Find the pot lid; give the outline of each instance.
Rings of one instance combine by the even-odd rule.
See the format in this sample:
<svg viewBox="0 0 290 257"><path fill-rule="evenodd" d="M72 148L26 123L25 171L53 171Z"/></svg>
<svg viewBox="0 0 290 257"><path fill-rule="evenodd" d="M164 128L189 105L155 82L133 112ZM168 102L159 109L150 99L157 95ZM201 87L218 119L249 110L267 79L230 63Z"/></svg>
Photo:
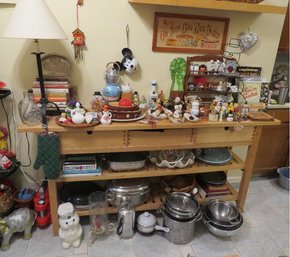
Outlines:
<svg viewBox="0 0 290 257"><path fill-rule="evenodd" d="M168 206L177 211L185 213L190 213L194 212L195 213L199 208L199 204L192 198L191 198L190 194L182 192L174 192L172 193L167 195L166 202Z"/></svg>
<svg viewBox="0 0 290 257"><path fill-rule="evenodd" d="M137 221L138 224L144 227L150 227L155 225L156 221L156 217L152 214L148 212L146 212L142 213L142 214L138 216Z"/></svg>
<svg viewBox="0 0 290 257"><path fill-rule="evenodd" d="M116 180L112 181L112 186L111 190L121 193L138 193L146 191L149 189L149 183L147 180L141 179L130 179L126 180Z"/></svg>

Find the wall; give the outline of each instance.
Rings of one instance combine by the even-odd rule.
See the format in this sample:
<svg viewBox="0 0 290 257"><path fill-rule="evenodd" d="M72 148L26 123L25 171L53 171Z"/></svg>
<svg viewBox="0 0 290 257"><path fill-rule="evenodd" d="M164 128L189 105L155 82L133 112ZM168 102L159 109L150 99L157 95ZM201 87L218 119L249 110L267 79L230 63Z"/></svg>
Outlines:
<svg viewBox="0 0 290 257"><path fill-rule="evenodd" d="M261 14L187 8L162 6L140 5L131 5L125 0L84 0L84 4L79 11L80 29L86 34L86 48L84 52L84 61L79 63L73 61L73 48L71 44L72 36L71 32L76 28L76 1L46 0L68 37L68 40L60 41L42 40L40 46L42 51L49 53L58 53L66 56L72 62L72 84L76 85L78 89L79 99L85 106L89 106L90 99L94 91L103 89L104 83L103 75L107 63L111 61L122 60L121 49L127 46L126 37L126 25L129 24L129 45L140 64L139 72L129 75L123 74L121 78L122 83L130 82L133 87L139 94L147 96L149 92L151 79L157 79L160 88L168 95L171 83L169 65L172 60L177 57L187 58L188 54L152 52L151 48L153 28L154 12L164 12L221 17L230 17L230 23L228 35L228 39L237 37L241 32L251 31L257 33L259 42L247 53L242 55L240 59L240 65L263 66L262 76L270 80L285 15L267 14ZM30 53L34 51L33 41L0 38L0 79L7 82L8 86L13 90L14 100L8 100L16 105L22 97L22 92L30 87L37 73L34 57ZM0 4L0 34L1 34L13 10L13 5ZM18 135L19 149L17 149L19 158L27 160L27 148L24 135ZM265 0L285 7L289 0ZM35 135L29 135L32 142L32 155L35 155ZM5 120L1 109L0 114L0 124ZM34 176L41 177L41 173L36 175L32 170L27 170Z"/></svg>

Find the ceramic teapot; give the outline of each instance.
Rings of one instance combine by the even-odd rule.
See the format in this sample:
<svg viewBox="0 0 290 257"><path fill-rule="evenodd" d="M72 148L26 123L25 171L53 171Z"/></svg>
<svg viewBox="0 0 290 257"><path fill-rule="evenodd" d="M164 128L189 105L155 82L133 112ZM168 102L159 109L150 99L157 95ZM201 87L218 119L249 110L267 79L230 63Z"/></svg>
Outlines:
<svg viewBox="0 0 290 257"><path fill-rule="evenodd" d="M118 83L119 80L120 66L117 62L110 62L106 64L105 79L107 83Z"/></svg>

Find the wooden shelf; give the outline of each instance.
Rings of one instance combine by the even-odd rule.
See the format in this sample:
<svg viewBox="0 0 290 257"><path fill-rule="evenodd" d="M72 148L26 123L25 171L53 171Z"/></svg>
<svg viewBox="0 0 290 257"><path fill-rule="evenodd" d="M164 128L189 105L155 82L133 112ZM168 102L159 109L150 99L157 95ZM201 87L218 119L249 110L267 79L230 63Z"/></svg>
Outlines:
<svg viewBox="0 0 290 257"><path fill-rule="evenodd" d="M196 159L194 164L188 167L179 169L159 168L155 165L148 163L144 169L135 171L119 172L115 172L108 170L104 170L102 175L98 176L83 176L59 177L55 182L66 182L87 181L97 181L119 179L125 179L138 178L153 177L168 176L186 174L202 173L209 172L229 170L238 169L244 169L244 162L234 153L232 152L233 158L228 164L219 166L206 164L197 160Z"/></svg>
<svg viewBox="0 0 290 257"><path fill-rule="evenodd" d="M151 193L150 199L148 201L141 205L135 207L136 212L137 211L142 211L155 210L159 209L162 204L166 201L166 193L160 189L154 188ZM222 196L217 196L213 198L208 198L202 199L198 194L194 197L200 204L204 204L208 202L209 200L214 199L219 199L227 201L236 201L238 198L238 194L234 187L228 182L226 182L226 184L230 191L230 193L226 195ZM76 210L80 217L81 216L87 216L89 215L89 211L88 209L85 209L81 210ZM116 207L109 206L107 210L109 214L113 214L118 212L118 208Z"/></svg>
<svg viewBox="0 0 290 257"><path fill-rule="evenodd" d="M167 6L185 7L198 8L216 10L241 11L242 12L263 13L284 14L286 13L287 7L271 5L261 3L257 4L244 3L240 2L223 1L215 0L158 0L128 0L129 3L136 4L164 5Z"/></svg>

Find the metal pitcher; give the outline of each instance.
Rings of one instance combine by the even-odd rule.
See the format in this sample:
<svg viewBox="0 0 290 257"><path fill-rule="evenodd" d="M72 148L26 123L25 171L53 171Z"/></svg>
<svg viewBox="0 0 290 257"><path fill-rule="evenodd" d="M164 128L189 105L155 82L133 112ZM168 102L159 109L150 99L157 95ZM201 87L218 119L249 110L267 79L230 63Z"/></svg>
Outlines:
<svg viewBox="0 0 290 257"><path fill-rule="evenodd" d="M121 238L127 238L125 239L131 238L133 237L135 230L135 211L134 207L130 204L126 202L122 202L120 206L118 212L117 232L117 233L120 237Z"/></svg>

